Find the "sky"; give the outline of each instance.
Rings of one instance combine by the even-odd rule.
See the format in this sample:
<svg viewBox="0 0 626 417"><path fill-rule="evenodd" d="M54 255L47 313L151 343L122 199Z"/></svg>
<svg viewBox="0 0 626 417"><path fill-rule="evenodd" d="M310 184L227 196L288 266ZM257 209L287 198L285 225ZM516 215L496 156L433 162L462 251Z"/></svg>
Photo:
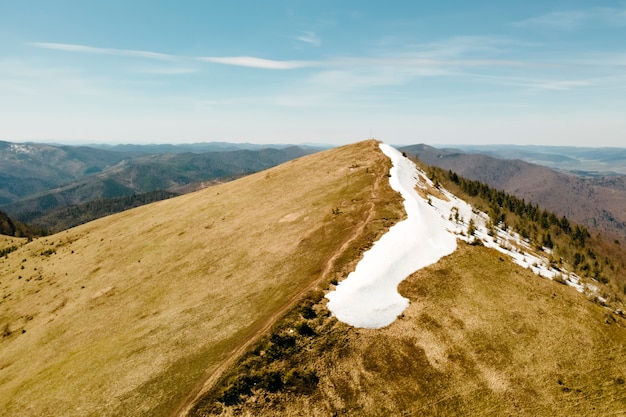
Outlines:
<svg viewBox="0 0 626 417"><path fill-rule="evenodd" d="M238 1L0 0L0 140L75 143L183 143L217 141L261 143L319 143L341 145L372 137L394 144L523 144L626 147L626 1L529 0L522 2L484 1Z"/></svg>

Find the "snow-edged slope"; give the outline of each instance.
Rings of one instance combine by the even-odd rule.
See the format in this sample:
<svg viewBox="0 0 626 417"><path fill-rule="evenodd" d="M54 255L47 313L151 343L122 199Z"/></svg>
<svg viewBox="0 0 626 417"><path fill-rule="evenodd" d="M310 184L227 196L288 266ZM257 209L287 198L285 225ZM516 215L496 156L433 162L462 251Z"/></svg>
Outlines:
<svg viewBox="0 0 626 417"><path fill-rule="evenodd" d="M380 144L381 150L391 159L393 166L390 172L390 186L402 194L407 219L396 224L365 254L354 271L331 292L327 294L329 310L341 321L355 327L370 328L381 328L390 324L408 307L408 300L397 292L397 285L415 271L436 262L442 257L455 251L457 238L470 243L479 240L483 244L509 256L520 266L531 269L535 274L551 279L557 278L580 291L596 296L598 288L591 284L582 284L575 274L553 268L547 258L533 250L529 243L521 238L517 233L497 227L487 228L489 217L443 188L437 188L416 165L395 149L385 144ZM424 199L417 191L420 187L428 197ZM474 227L473 233L468 235L470 220ZM436 190L437 198L431 191Z"/></svg>
<svg viewBox="0 0 626 417"><path fill-rule="evenodd" d="M336 290L327 294L329 310L341 321L356 327L379 328L390 324L408 307L408 300L400 295L397 291L398 284L409 275L415 271L433 263L456 250L456 238L447 228L447 223L415 190L419 176L415 165L395 149L382 143L379 147L392 161L390 184L393 189L401 193L408 218L396 224L366 253L353 272L337 286Z"/></svg>

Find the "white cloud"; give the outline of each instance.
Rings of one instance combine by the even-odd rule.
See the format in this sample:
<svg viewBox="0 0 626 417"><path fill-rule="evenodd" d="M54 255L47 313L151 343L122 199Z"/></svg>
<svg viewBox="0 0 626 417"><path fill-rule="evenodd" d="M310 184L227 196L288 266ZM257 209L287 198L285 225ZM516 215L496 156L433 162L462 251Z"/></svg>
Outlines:
<svg viewBox="0 0 626 417"><path fill-rule="evenodd" d="M237 66L265 69L275 69L282 70L295 69L315 66L318 64L312 61L280 60L273 60L248 56L235 56L231 57L200 57L196 59L206 62Z"/></svg>
<svg viewBox="0 0 626 417"><path fill-rule="evenodd" d="M588 18L587 14L581 11L567 11L563 12L553 12L513 23L513 26L521 27L538 26L542 26L553 27L561 29L570 29L580 24Z"/></svg>
<svg viewBox="0 0 626 417"><path fill-rule="evenodd" d="M321 39L313 32L309 31L305 31L301 35L296 37L297 40L310 44L317 47L321 46Z"/></svg>
<svg viewBox="0 0 626 417"><path fill-rule="evenodd" d="M74 44L55 43L39 42L32 42L30 45L41 48L61 51L85 53L111 55L126 56L160 60L176 60L177 58L172 55L148 51L110 48L103 48Z"/></svg>
<svg viewBox="0 0 626 417"><path fill-rule="evenodd" d="M548 13L513 23L512 25L518 27L541 27L554 28L564 30L573 29L587 23L598 23L606 25L619 26L626 26L626 9L600 7L586 10L580 10L558 11Z"/></svg>
<svg viewBox="0 0 626 417"><path fill-rule="evenodd" d="M528 46L528 43L503 37L481 36L456 36L433 42L422 44L411 45L411 48L432 58L438 57L442 58L444 57L466 55L472 53L478 53L482 54L503 52L512 47Z"/></svg>
<svg viewBox="0 0 626 417"><path fill-rule="evenodd" d="M504 75L495 75L473 74L465 73L458 76L463 76L467 78L486 81L492 84L527 88L535 90L550 90L561 91L572 90L580 88L591 87L597 85L597 80L591 79L561 79L539 78L519 77Z"/></svg>

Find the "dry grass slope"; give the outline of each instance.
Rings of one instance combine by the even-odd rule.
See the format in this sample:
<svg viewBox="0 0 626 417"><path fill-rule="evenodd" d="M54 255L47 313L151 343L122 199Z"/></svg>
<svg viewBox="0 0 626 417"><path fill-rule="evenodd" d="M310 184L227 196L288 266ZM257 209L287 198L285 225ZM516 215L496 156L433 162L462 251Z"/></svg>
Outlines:
<svg viewBox="0 0 626 417"><path fill-rule="evenodd" d="M380 330L354 329L322 314L323 305L317 305L318 317L307 321L314 333L299 338L289 366L307 366L320 378L315 389L307 393L285 390L273 393L257 389L239 405L199 409L197 415L287 416L310 415L382 416L387 415L452 416L499 415L524 416L573 416L623 415L626 406L626 321L584 298L572 288L541 278L513 264L494 250L462 243L456 253L413 275L399 286L400 292L412 302L401 318L388 327ZM232 374L245 372L262 352L251 353ZM282 359L271 364L269 369L280 369ZM295 318L290 326L303 319Z"/></svg>
<svg viewBox="0 0 626 417"><path fill-rule="evenodd" d="M321 271L334 271L329 262L339 262L359 254L398 214L397 197L383 180L390 164L372 140L302 158L239 180L94 221L68 231L32 241L0 260L0 325L6 330L0 340L0 402L3 415L36 416L166 416L177 410L184 398L227 359L231 351L251 339L279 313L297 301L302 294L329 279ZM336 255L348 238L356 242L341 256ZM373 221L362 228L363 222L373 211Z"/></svg>

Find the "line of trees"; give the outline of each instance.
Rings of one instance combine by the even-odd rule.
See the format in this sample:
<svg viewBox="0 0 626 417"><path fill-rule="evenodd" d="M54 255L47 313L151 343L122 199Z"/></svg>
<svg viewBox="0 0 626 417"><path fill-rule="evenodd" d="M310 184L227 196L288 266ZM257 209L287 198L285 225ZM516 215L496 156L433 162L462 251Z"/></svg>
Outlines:
<svg viewBox="0 0 626 417"><path fill-rule="evenodd" d="M489 215L491 228L497 226L505 229L510 228L540 249L550 248L550 260L557 269L564 262L568 262L579 275L590 277L605 284L609 283L609 276L616 277L620 272L620 266L612 260L607 251L601 257L598 253L598 245L591 244L591 234L586 227L572 222L565 216L560 217L552 212L542 209L537 205L492 187L479 181L466 179L451 170L446 171L437 167L425 166L427 174L436 186L441 183L448 188L456 188L471 198L479 199L485 207L479 207Z"/></svg>
<svg viewBox="0 0 626 417"><path fill-rule="evenodd" d="M573 226L566 216L559 217L550 211L541 209L537 205L511 195L503 191L494 189L488 185L476 180L470 180L460 177L450 169L447 174L449 180L456 184L467 194L472 197L476 196L486 201L489 205L488 214L491 220L497 225L507 227L507 213L515 214L519 219L515 227L516 231L525 238L537 237L536 232L540 229L544 231L540 239L543 246L553 248L554 243L550 234L550 230L555 229L571 237L571 243L580 248L584 248L587 240L590 236L589 231L583 226L577 224ZM531 236L533 230L535 235Z"/></svg>

